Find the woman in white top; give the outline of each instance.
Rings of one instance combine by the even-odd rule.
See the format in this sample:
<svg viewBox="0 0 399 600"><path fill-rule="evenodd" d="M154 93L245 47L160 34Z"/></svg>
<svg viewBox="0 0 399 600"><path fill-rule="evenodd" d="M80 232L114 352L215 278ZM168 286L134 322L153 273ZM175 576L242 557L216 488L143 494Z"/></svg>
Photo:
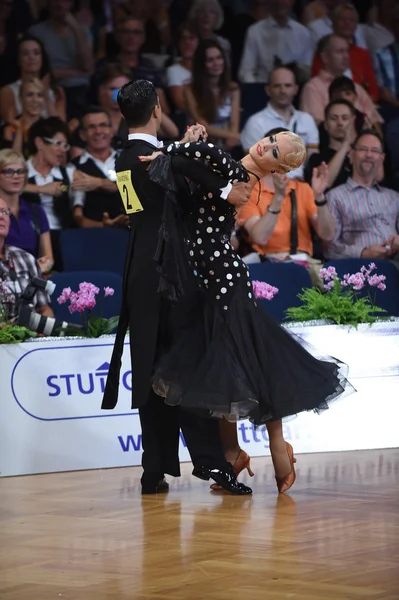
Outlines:
<svg viewBox="0 0 399 600"><path fill-rule="evenodd" d="M229 64L231 63L231 46L229 41L225 38L214 33L222 27L224 19L224 15L223 10L218 0L194 0L190 10L188 20L193 23L198 31L201 40L215 40L219 43L223 50L226 58Z"/></svg>
<svg viewBox="0 0 399 600"><path fill-rule="evenodd" d="M51 76L47 55L41 41L30 35L26 35L18 41L18 61L20 72L20 76L18 80L0 89L0 118L7 123L12 123L22 112L22 107L20 97L20 90L22 81L33 78L39 78L43 82L44 88L44 102L41 117L58 116L64 120L66 119L65 98L62 88L52 85Z"/></svg>
<svg viewBox="0 0 399 600"><path fill-rule="evenodd" d="M179 31L179 36L177 46L179 57L175 63L168 67L166 73L168 90L172 103L177 110L184 111L186 106L184 92L184 86L191 84L192 74L192 62L195 51L198 45L198 34L193 25L189 23L185 23L180 26Z"/></svg>

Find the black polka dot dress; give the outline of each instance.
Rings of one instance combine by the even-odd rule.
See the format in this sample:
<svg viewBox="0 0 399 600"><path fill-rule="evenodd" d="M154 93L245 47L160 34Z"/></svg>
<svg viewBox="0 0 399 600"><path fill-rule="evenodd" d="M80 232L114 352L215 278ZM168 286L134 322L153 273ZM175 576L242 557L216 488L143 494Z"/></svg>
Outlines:
<svg viewBox="0 0 399 600"><path fill-rule="evenodd" d="M345 376L346 366L329 357L321 359L308 351L273 320L262 307L258 309L247 267L229 244L234 222L235 208L224 199L208 192L204 183L195 189L189 211L185 217L188 233L184 241L187 260L198 282L197 302L190 306L190 317L176 335L170 349L158 362L153 379L153 389L171 405L182 405L191 409L206 409L214 416L224 415L231 420L249 418L256 424L292 415L305 410L319 411L328 408L329 403L343 393L347 382ZM226 153L210 144L199 142L184 144L174 143L163 149L166 155L185 157L188 161L197 160L220 174L223 188L223 178L229 182L248 181L248 171ZM179 161L179 172L184 175L184 162Z"/></svg>

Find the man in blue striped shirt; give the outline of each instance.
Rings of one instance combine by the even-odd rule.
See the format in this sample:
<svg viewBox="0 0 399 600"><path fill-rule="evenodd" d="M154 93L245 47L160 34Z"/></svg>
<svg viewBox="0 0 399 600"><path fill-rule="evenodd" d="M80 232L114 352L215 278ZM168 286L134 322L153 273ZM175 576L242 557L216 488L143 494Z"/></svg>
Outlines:
<svg viewBox="0 0 399 600"><path fill-rule="evenodd" d="M399 194L387 188L382 187L376 180L377 174L381 171L385 155L382 141L373 130L363 130L354 141L350 154L350 158L353 168L353 175L346 183L331 190L327 195L329 209L336 222L336 232L334 240L325 244L325 256L329 259L349 258L392 259L399 264Z"/></svg>

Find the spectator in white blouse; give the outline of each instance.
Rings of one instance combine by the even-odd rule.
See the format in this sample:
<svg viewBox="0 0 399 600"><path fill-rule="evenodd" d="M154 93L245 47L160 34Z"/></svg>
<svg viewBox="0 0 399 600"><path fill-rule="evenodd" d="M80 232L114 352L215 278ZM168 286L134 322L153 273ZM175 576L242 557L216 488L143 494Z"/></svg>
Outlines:
<svg viewBox="0 0 399 600"><path fill-rule="evenodd" d="M310 67L313 56L313 47L310 35L307 28L290 18L295 0L270 0L270 11L271 17L258 22L248 28L238 75L240 81L244 83L265 83L269 80L269 76L274 67L283 64L295 64L301 79L308 79L310 72Z"/></svg>
<svg viewBox="0 0 399 600"><path fill-rule="evenodd" d="M181 111L185 110L184 86L190 84L192 79L192 62L195 51L198 45L198 35L193 25L189 23L184 23L179 30L179 36L177 46L179 57L174 64L168 67L166 73L168 89L171 100L175 108Z"/></svg>

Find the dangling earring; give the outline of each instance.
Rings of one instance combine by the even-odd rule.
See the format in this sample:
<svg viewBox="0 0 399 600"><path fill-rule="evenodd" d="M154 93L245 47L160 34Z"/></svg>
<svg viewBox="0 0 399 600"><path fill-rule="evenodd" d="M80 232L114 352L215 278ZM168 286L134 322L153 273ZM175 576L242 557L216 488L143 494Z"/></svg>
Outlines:
<svg viewBox="0 0 399 600"><path fill-rule="evenodd" d="M272 175L273 174L276 172L273 168L271 171Z"/></svg>

